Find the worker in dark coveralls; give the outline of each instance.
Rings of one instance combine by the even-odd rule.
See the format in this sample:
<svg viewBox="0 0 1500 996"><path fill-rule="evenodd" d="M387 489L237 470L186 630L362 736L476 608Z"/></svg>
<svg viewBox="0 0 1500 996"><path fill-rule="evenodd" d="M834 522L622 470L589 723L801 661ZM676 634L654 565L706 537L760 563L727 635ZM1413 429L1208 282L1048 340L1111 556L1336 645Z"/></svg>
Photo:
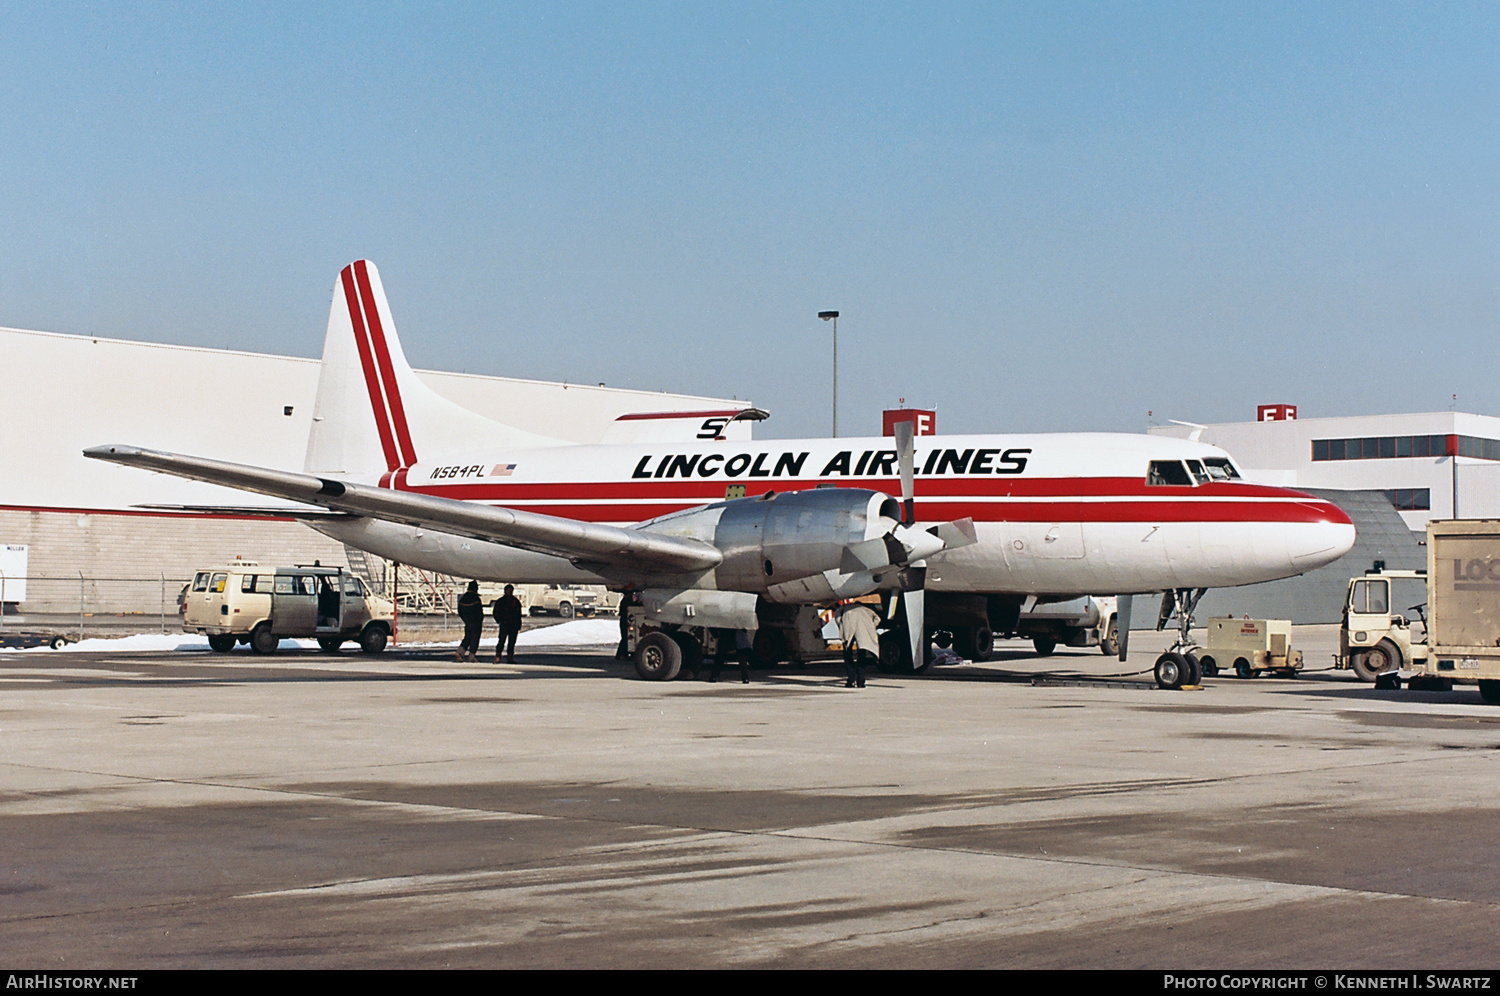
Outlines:
<svg viewBox="0 0 1500 996"><path fill-rule="evenodd" d="M472 580L457 602L457 612L464 625L465 633L457 653L457 660L461 662L466 660L476 662L482 628L484 613L483 603L478 591L478 583Z"/></svg>
<svg viewBox="0 0 1500 996"><path fill-rule="evenodd" d="M520 601L514 594L514 586L507 584L502 597L495 600L492 607L492 614L499 628L499 633L495 653L495 663L501 663L503 653L509 663L515 663L515 643L522 626L522 606Z"/></svg>

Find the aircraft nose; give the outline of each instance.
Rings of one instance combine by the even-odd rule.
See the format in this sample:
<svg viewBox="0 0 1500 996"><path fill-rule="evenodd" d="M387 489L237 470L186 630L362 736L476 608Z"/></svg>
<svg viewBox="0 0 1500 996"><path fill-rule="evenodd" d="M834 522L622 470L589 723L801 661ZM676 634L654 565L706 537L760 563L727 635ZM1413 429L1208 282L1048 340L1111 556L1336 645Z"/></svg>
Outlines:
<svg viewBox="0 0 1500 996"><path fill-rule="evenodd" d="M1294 565L1301 571L1309 571L1333 562L1352 550L1356 537L1356 530L1349 516L1333 502L1296 492L1288 492L1289 497L1295 497L1303 508L1305 516L1302 525L1290 542L1290 554Z"/></svg>

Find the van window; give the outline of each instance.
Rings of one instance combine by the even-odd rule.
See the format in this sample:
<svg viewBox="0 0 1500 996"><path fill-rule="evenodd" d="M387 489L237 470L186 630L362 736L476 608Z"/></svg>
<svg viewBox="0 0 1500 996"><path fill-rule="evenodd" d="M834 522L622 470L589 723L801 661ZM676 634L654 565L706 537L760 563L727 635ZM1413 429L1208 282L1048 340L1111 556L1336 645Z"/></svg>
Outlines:
<svg viewBox="0 0 1500 996"><path fill-rule="evenodd" d="M346 596L357 597L363 597L365 593L361 580L355 576L350 575L345 577L344 582L344 592Z"/></svg>
<svg viewBox="0 0 1500 996"><path fill-rule="evenodd" d="M298 578L290 575L275 575L274 580L274 593L280 595L284 594L287 595L300 593L297 586Z"/></svg>
<svg viewBox="0 0 1500 996"><path fill-rule="evenodd" d="M197 592L204 592L207 590L210 576L209 572L199 572L195 574L192 586L192 591Z"/></svg>
<svg viewBox="0 0 1500 996"><path fill-rule="evenodd" d="M1186 469L1180 461L1152 461L1149 466L1147 484L1151 486L1189 486L1193 483Z"/></svg>
<svg viewBox="0 0 1500 996"><path fill-rule="evenodd" d="M270 592L272 579L269 575L252 575L244 575L241 586L241 591L245 593Z"/></svg>
<svg viewBox="0 0 1500 996"><path fill-rule="evenodd" d="M211 591L215 593L223 593L227 582L227 573L217 573L213 575L211 583Z"/></svg>

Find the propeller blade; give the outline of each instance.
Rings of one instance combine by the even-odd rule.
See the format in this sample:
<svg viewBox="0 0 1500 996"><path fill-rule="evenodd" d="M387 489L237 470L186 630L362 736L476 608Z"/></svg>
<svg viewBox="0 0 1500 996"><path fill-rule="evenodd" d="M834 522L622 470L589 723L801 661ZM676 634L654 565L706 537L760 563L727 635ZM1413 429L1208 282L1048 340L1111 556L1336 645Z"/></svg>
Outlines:
<svg viewBox="0 0 1500 996"><path fill-rule="evenodd" d="M894 424L894 434L898 452L903 516L902 523L909 526L915 522L914 507L914 465L915 461L914 438L914 424L909 421L901 421Z"/></svg>
<svg viewBox="0 0 1500 996"><path fill-rule="evenodd" d="M972 518L967 517L963 519L942 523L929 527L927 531L938 537L943 543L943 549L950 550L970 545L978 542L977 533Z"/></svg>
<svg viewBox="0 0 1500 996"><path fill-rule="evenodd" d="M910 642L912 669L920 669L924 662L925 626L925 591L921 586L901 593L908 635ZM926 565L912 565L916 567Z"/></svg>
<svg viewBox="0 0 1500 996"><path fill-rule="evenodd" d="M1117 602L1117 634L1119 650L1118 658L1122 663L1126 660L1128 648L1128 642L1133 604L1133 595L1118 595Z"/></svg>

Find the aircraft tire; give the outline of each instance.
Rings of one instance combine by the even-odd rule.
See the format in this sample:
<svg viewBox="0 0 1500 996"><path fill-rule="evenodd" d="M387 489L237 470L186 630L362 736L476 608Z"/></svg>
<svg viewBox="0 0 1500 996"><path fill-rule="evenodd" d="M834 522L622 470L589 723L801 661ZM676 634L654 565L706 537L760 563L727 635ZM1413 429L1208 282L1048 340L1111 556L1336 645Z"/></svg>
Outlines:
<svg viewBox="0 0 1500 996"><path fill-rule="evenodd" d="M669 634L672 640L678 645L681 655L681 661L680 670L695 675L703 665L704 657L703 647L699 640L690 633L678 631Z"/></svg>
<svg viewBox="0 0 1500 996"><path fill-rule="evenodd" d="M1184 675L1183 684L1189 686L1197 686L1201 685L1203 674L1201 662L1193 653L1189 652L1180 655L1188 667Z"/></svg>
<svg viewBox="0 0 1500 996"><path fill-rule="evenodd" d="M994 645L994 633L989 625L983 624L974 628L973 635L973 654L970 659L976 662L989 661L993 655Z"/></svg>
<svg viewBox="0 0 1500 996"><path fill-rule="evenodd" d="M279 638L275 636L270 627L269 623L261 623L253 629L250 635L250 646L254 652L262 655L275 653L279 645Z"/></svg>
<svg viewBox="0 0 1500 996"><path fill-rule="evenodd" d="M1161 655L1156 662L1154 669L1154 678L1161 689L1175 690L1180 688L1188 674L1188 665L1181 655L1169 652Z"/></svg>
<svg viewBox="0 0 1500 996"><path fill-rule="evenodd" d="M682 667L682 648L670 635L658 630L646 634L638 641L634 661L637 673L643 680L670 681L677 677Z"/></svg>
<svg viewBox="0 0 1500 996"><path fill-rule="evenodd" d="M232 634L212 634L207 637L210 648L215 652L220 653L225 653L229 652L233 649L237 642L236 636Z"/></svg>

